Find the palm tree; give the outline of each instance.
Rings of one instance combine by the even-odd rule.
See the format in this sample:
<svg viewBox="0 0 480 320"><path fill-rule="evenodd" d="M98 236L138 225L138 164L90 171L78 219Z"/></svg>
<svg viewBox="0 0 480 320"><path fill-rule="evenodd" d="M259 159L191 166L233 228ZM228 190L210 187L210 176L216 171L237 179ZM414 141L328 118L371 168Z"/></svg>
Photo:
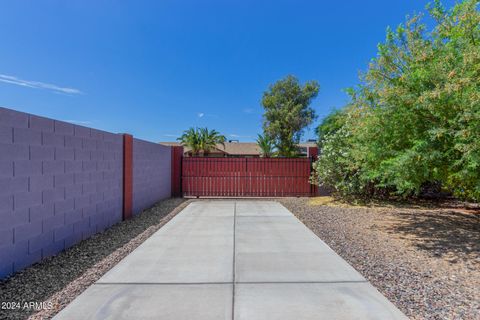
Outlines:
<svg viewBox="0 0 480 320"><path fill-rule="evenodd" d="M182 145L190 148L193 156L197 156L201 154L206 155L218 144L225 145L226 137L215 130L208 130L208 128L195 128L191 127L183 133L181 137L177 139Z"/></svg>
<svg viewBox="0 0 480 320"><path fill-rule="evenodd" d="M275 152L275 147L274 143L272 139L266 135L264 135L258 134L257 143L261 150L262 157L268 158L274 156Z"/></svg>
<svg viewBox="0 0 480 320"><path fill-rule="evenodd" d="M193 156L194 156L198 155L201 149L200 144L200 134L197 128L192 127L187 130L185 130L181 137L177 139L183 146L188 147L190 148Z"/></svg>
<svg viewBox="0 0 480 320"><path fill-rule="evenodd" d="M200 128L200 148L203 152L204 155L208 155L212 149L216 147L217 144L221 144L225 149L225 145L226 137L215 130L208 130L208 128Z"/></svg>

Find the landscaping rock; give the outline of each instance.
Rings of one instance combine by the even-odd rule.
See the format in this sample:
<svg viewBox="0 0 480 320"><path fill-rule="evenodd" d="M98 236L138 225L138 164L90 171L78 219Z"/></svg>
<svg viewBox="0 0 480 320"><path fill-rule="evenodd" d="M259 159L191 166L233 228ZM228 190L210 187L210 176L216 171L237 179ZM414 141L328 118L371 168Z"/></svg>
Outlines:
<svg viewBox="0 0 480 320"><path fill-rule="evenodd" d="M412 319L480 319L480 218L478 209L468 210L452 206L432 208L426 207L376 207L372 208L324 205L314 199L302 198L287 198L278 200L290 210L308 227L354 267L382 293L408 316Z"/></svg>
<svg viewBox="0 0 480 320"><path fill-rule="evenodd" d="M129 220L118 223L107 230L79 243L54 257L49 258L26 269L0 282L0 302L9 302L12 308L0 309L0 319L27 319L48 319L52 317L99 278L184 208L189 201L177 198L162 201ZM37 302L37 306L25 307L29 302ZM34 310L38 306L42 310Z"/></svg>

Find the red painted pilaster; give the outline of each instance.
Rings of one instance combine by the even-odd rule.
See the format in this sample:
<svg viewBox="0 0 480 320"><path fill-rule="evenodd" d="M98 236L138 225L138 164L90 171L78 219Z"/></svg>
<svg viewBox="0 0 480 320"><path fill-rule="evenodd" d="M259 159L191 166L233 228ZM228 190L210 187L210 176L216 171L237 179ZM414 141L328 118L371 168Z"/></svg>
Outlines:
<svg viewBox="0 0 480 320"><path fill-rule="evenodd" d="M123 137L123 220L126 220L132 217L133 188L133 136L128 134L124 134Z"/></svg>
<svg viewBox="0 0 480 320"><path fill-rule="evenodd" d="M318 147L308 147L308 157L312 159L314 161L316 161L318 158Z"/></svg>
<svg viewBox="0 0 480 320"><path fill-rule="evenodd" d="M182 197L182 166L183 150L183 146L172 146L171 149L171 193L172 197Z"/></svg>

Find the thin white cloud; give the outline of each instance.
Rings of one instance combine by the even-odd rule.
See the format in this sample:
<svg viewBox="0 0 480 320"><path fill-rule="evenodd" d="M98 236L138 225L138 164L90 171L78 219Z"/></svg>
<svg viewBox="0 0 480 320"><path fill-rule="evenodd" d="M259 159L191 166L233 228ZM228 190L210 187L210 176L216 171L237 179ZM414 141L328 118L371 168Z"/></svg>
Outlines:
<svg viewBox="0 0 480 320"><path fill-rule="evenodd" d="M181 135L173 134L165 134L162 136L169 137L175 137L175 138L180 136Z"/></svg>
<svg viewBox="0 0 480 320"><path fill-rule="evenodd" d="M244 108L243 111L245 113L250 114L254 113L254 109L252 108Z"/></svg>
<svg viewBox="0 0 480 320"><path fill-rule="evenodd" d="M85 125L89 125L93 124L93 121L86 121L78 120L74 120L66 119L68 120L63 120L61 121L68 122L74 124Z"/></svg>
<svg viewBox="0 0 480 320"><path fill-rule="evenodd" d="M20 79L14 76L7 75L3 74L0 74L0 82L26 87L37 89L42 89L49 90L56 93L71 94L83 94L83 92L79 90L74 88L62 87L52 84L36 81L32 81Z"/></svg>
<svg viewBox="0 0 480 320"><path fill-rule="evenodd" d="M216 114L211 114L202 112L198 112L200 113L197 113L197 117L200 118L218 118L220 117Z"/></svg>

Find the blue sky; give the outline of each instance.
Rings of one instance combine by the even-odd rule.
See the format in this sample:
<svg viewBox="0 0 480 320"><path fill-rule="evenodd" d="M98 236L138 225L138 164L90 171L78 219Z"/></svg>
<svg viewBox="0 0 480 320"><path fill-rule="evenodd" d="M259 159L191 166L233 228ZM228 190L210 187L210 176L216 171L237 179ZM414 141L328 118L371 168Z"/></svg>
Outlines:
<svg viewBox="0 0 480 320"><path fill-rule="evenodd" d="M358 72L366 69L370 59L376 55L376 45L384 39L386 27L402 23L407 14L424 10L427 1L384 0L346 1L226 1L110 1L106 0L86 1L13 1L0 1L0 106L85 125L114 132L128 132L137 137L152 141L170 141L190 126L205 126L216 129L231 139L251 142L261 130L261 98L268 85L289 74L295 75L302 81L316 79L321 85L319 96L312 104L321 119L331 110L344 105L348 98L342 90L357 83ZM304 139L314 137L313 127L305 133ZM453 1L444 1L449 6Z"/></svg>

